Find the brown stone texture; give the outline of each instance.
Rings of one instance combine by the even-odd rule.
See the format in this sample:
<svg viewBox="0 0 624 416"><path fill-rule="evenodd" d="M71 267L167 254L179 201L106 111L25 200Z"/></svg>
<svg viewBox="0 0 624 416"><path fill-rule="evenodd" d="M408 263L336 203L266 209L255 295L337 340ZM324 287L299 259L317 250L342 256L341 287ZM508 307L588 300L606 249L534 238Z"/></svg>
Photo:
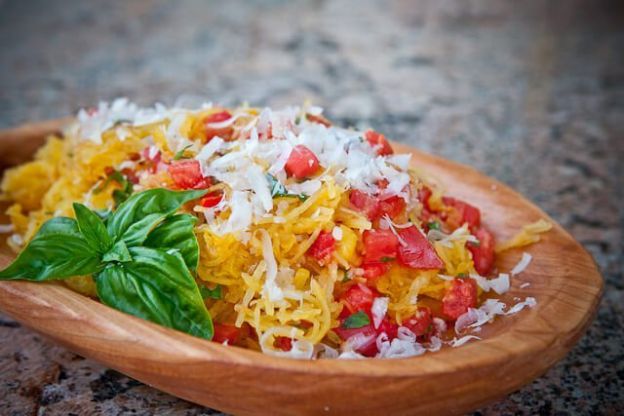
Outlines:
<svg viewBox="0 0 624 416"><path fill-rule="evenodd" d="M624 286L623 281L624 167L624 6L618 1L373 0L359 1L287 1L279 0L231 1L0 1L0 126L7 127L23 121L63 116L100 101L124 95L144 105L159 101L192 103L202 96L222 104L248 103L275 106L300 103L307 98L327 109L327 115L343 125L373 126L390 137L444 157L469 164L521 191L560 222L592 253L605 277L606 291L595 323L566 359L530 385L474 414L622 414L624 410ZM0 315L0 415L137 414L201 415L217 413L176 399L54 345L8 318Z"/></svg>

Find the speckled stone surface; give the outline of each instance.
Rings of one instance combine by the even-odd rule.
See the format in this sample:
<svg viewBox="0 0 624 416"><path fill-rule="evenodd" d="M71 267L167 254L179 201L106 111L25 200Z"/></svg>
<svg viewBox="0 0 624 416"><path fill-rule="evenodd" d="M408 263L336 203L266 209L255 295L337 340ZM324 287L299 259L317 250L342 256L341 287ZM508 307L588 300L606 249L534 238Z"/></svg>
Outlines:
<svg viewBox="0 0 624 416"><path fill-rule="evenodd" d="M92 1L0 1L0 127L73 113L78 107L125 95L145 105L159 99L171 104L181 94L191 101L200 95L228 105L247 100L252 104L277 106L309 99L325 108L339 123L372 125L394 138L425 150L473 166L521 191L559 221L593 254L605 277L606 291L595 323L569 355L541 378L499 402L479 410L476 414L595 414L618 415L624 413L624 285L623 281L624 167L624 7L616 1L517 2L469 0L394 1L178 1ZM54 345L6 317L0 315L0 415L139 414L201 415L219 413L176 399Z"/></svg>

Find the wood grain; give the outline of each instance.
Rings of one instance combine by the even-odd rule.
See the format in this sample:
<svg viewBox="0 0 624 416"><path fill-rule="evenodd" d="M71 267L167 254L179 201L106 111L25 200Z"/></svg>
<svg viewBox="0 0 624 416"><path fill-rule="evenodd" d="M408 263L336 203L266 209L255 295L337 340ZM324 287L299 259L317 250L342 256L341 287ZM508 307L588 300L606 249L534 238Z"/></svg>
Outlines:
<svg viewBox="0 0 624 416"><path fill-rule="evenodd" d="M455 349L448 348L416 358L396 360L337 361L333 360L301 361L274 358L252 351L211 343L126 315L53 283L0 282L0 308L15 319L72 350L162 390L188 400L234 414L412 414L460 414L506 395L537 377L564 356L585 331L595 313L603 287L602 279L590 255L561 226L555 225L542 242L527 249L534 258L528 269L513 281L512 289L501 298L511 304L515 297L534 296L538 303L536 307L497 321L482 330L483 340ZM499 239L510 237L524 224L545 218L554 223L545 213L508 187L469 168L395 143L397 152L412 152L414 165L429 172L455 196L468 198L483 211L483 220ZM58 129L62 121L26 125L0 134L0 165L7 166L24 160L40 145L45 135ZM512 251L496 261L500 269L507 270L517 262L521 253ZM15 256L3 244L0 248L0 265L4 267ZM522 282L530 282L530 287L519 289Z"/></svg>

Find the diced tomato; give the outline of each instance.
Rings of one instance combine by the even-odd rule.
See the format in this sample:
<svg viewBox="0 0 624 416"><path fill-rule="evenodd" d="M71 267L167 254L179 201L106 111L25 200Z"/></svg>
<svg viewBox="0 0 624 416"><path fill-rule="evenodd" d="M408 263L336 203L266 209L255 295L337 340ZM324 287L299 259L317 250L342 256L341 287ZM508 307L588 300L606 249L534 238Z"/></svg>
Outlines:
<svg viewBox="0 0 624 416"><path fill-rule="evenodd" d="M430 211L432 211L431 207L429 204L429 200L432 194L432 192L430 188L426 186L423 186L419 189L418 194L418 198L420 202L421 202L424 208Z"/></svg>
<svg viewBox="0 0 624 416"><path fill-rule="evenodd" d="M211 126L211 124L220 123L224 121L228 120L233 116L228 111L224 110L219 112L213 113L204 118L204 130L208 141L217 136L218 136L224 139L229 139L233 131L233 127L231 125L224 127L217 127Z"/></svg>
<svg viewBox="0 0 624 416"><path fill-rule="evenodd" d="M364 133L364 137L371 146L376 148L376 153L382 156L389 155L393 154L393 150L390 144L383 134L381 134L373 130L369 130Z"/></svg>
<svg viewBox="0 0 624 416"><path fill-rule="evenodd" d="M389 182L387 179L384 178L377 180L376 183L375 183L378 188L382 190L385 190L389 184Z"/></svg>
<svg viewBox="0 0 624 416"><path fill-rule="evenodd" d="M385 317L380 324L378 329L377 330L378 334L382 333L386 333L387 337L388 335L389 340L391 340L397 337L398 330L398 326L396 323L392 323L387 317Z"/></svg>
<svg viewBox="0 0 624 416"><path fill-rule="evenodd" d="M380 217L380 204L378 198L370 194L357 190L352 190L349 195L349 199L351 204L355 209L365 215L368 219L372 221Z"/></svg>
<svg viewBox="0 0 624 416"><path fill-rule="evenodd" d="M461 315L467 312L469 308L475 308L477 301L477 287L474 279L457 279L453 280L452 285L445 294L442 300L442 313L451 320L456 320Z"/></svg>
<svg viewBox="0 0 624 416"><path fill-rule="evenodd" d="M292 348L292 339L288 337L281 336L277 336L275 340L274 345L275 347L284 351L290 351Z"/></svg>
<svg viewBox="0 0 624 416"><path fill-rule="evenodd" d="M466 248L471 252L475 269L480 275L485 276L489 274L495 261L494 244L494 237L486 228L478 228L474 234L479 241L479 244L468 243Z"/></svg>
<svg viewBox="0 0 624 416"><path fill-rule="evenodd" d="M310 247L307 252L307 254L314 258L322 265L329 261L335 249L335 240L330 232L322 231L314 242Z"/></svg>
<svg viewBox="0 0 624 416"><path fill-rule="evenodd" d="M426 334L431 331L432 325L432 317L431 310L427 307L419 307L416 312L415 315L403 322L403 326L407 327L409 329L417 336L421 336Z"/></svg>
<svg viewBox="0 0 624 416"><path fill-rule="evenodd" d="M214 333L212 341L220 343L227 341L228 345L232 345L236 343L239 339L240 329L233 325L225 324L214 323Z"/></svg>
<svg viewBox="0 0 624 416"><path fill-rule="evenodd" d="M480 213L479 209L463 201L450 197L443 197L444 204L453 208L452 212L448 214L447 223L453 229L460 227L467 222L470 229L478 228L480 225Z"/></svg>
<svg viewBox="0 0 624 416"><path fill-rule="evenodd" d="M398 230L398 233L403 243L399 245L398 254L398 259L399 263L405 266L417 269L438 269L443 267L443 263L437 255L433 247L424 235L414 226Z"/></svg>
<svg viewBox="0 0 624 416"><path fill-rule="evenodd" d="M293 149L285 165L285 169L288 175L297 179L302 179L310 176L317 172L319 168L319 162L317 157L310 149L303 145L296 145Z"/></svg>
<svg viewBox="0 0 624 416"><path fill-rule="evenodd" d="M388 271L389 267L390 267L388 263L374 262L376 263L363 263L360 267L363 271L363 277L369 282L374 281L377 277L381 276Z"/></svg>
<svg viewBox="0 0 624 416"><path fill-rule="evenodd" d="M201 172L200 166L198 160L181 160L173 163L169 165L168 170L177 188L184 189L203 189L209 187L212 183L209 178L204 178Z"/></svg>
<svg viewBox="0 0 624 416"><path fill-rule="evenodd" d="M223 193L219 192L211 192L200 199L200 205L204 207L209 208L213 207L219 204L221 201L223 197Z"/></svg>
<svg viewBox="0 0 624 416"><path fill-rule="evenodd" d="M129 168L125 168L121 170L121 172L127 179L129 181L134 184L138 184L139 183L139 179L135 171Z"/></svg>
<svg viewBox="0 0 624 416"><path fill-rule="evenodd" d="M333 330L345 341L355 336L359 336L368 340L357 348L356 352L366 356L371 357L377 353L376 340L378 333L375 329L372 322L369 324L360 328L347 329L342 327L342 321L339 327Z"/></svg>
<svg viewBox="0 0 624 416"><path fill-rule="evenodd" d="M308 121L316 123L329 127L331 126L331 122L321 114L315 115L307 113L306 114L306 118Z"/></svg>
<svg viewBox="0 0 624 416"><path fill-rule="evenodd" d="M405 211L406 205L405 200L398 196L393 196L380 201L380 217L387 215L392 219L394 219Z"/></svg>
<svg viewBox="0 0 624 416"><path fill-rule="evenodd" d="M360 311L364 311L370 314L370 312L375 296L375 294L372 289L362 284L357 284L352 286L345 292L341 295L341 300L349 311L353 313Z"/></svg>
<svg viewBox="0 0 624 416"><path fill-rule="evenodd" d="M389 230L368 230L363 233L364 257L364 262L369 263L386 262L394 260L397 255L397 251L399 243L397 237Z"/></svg>

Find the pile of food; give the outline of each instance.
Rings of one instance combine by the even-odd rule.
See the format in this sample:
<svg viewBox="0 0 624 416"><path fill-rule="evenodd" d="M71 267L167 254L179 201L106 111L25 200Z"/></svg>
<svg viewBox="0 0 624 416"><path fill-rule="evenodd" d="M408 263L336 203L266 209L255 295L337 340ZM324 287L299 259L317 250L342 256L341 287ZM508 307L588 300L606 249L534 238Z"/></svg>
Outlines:
<svg viewBox="0 0 624 416"><path fill-rule="evenodd" d="M318 107L306 106L276 110L245 107L229 109L208 105L193 110L160 106L144 109L121 99L81 112L61 137L50 137L31 162L6 171L1 186L11 224L3 227L11 247L21 254L11 266L0 273L0 279L60 280L71 288L130 314L221 343L246 347L277 356L300 358L408 357L439 349L444 343L456 347L475 337L480 325L535 304L534 298L519 299L515 305L506 305L491 295L505 293L510 287L510 277L526 268L532 257L526 253L510 273L497 272L494 253L534 243L551 226L543 220L527 226L512 240L496 244L493 234L482 224L480 211L469 202L445 196L442 189L410 165L410 154L395 154L385 136L373 130L361 131L333 127Z"/></svg>

